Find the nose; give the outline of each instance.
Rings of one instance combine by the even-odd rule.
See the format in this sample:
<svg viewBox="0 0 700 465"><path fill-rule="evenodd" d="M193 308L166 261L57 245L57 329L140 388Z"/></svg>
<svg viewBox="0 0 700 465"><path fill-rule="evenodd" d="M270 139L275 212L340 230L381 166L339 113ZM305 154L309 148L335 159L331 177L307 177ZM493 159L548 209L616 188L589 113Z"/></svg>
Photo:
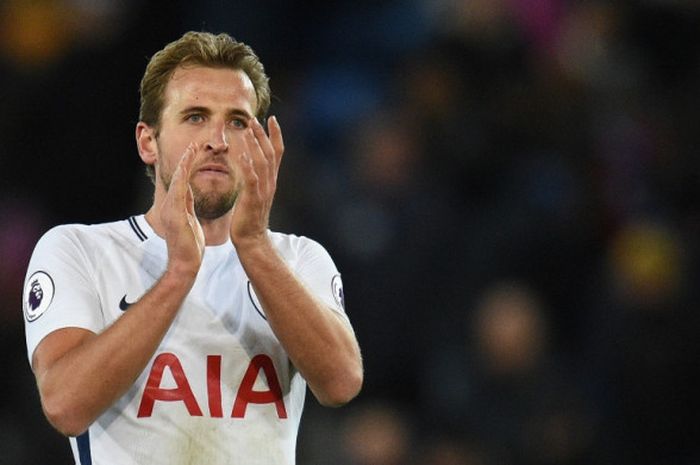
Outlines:
<svg viewBox="0 0 700 465"><path fill-rule="evenodd" d="M208 135L208 139L205 145L205 149L214 153L215 154L222 153L227 151L229 147L227 135L225 129L225 123L214 125Z"/></svg>

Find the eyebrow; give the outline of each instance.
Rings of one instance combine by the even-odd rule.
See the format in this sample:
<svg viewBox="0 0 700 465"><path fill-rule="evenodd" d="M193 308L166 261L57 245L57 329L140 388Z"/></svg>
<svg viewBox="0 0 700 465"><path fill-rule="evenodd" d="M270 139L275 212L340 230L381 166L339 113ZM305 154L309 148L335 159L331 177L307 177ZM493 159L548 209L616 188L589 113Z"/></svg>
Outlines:
<svg viewBox="0 0 700 465"><path fill-rule="evenodd" d="M247 112L247 111L240 109L233 109L228 112L228 117L235 116L240 116L248 120L253 118L254 117Z"/></svg>
<svg viewBox="0 0 700 465"><path fill-rule="evenodd" d="M180 115L186 115L192 113L202 113L209 116L212 112L209 108L200 106L191 106L184 109L179 112ZM242 117L246 119L251 119L254 117L246 111L241 109L232 109L227 112L228 117L238 116Z"/></svg>

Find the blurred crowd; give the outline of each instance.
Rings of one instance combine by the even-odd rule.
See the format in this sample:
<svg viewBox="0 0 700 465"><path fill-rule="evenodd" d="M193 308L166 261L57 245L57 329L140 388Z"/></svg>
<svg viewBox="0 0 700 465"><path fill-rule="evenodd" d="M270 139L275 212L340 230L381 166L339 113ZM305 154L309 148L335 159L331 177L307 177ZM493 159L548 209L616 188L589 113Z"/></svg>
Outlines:
<svg viewBox="0 0 700 465"><path fill-rule="evenodd" d="M52 225L70 222L92 223L122 218L147 209L151 190L131 137L138 114L138 84L149 56L187 30L225 31L254 47L267 67L274 95L271 112L280 118L287 148L272 220L274 229L311 236L327 247L343 274L347 309L361 343L366 371L364 392L340 411L320 408L309 395L299 441L299 465L458 465L699 464L700 276L700 137L695 114L700 106L700 4L693 0L434 0L250 1L2 0L0 7L0 344L4 376L0 388L0 464L70 463L68 442L50 429L42 415L24 345L20 292L28 260L37 238Z"/></svg>

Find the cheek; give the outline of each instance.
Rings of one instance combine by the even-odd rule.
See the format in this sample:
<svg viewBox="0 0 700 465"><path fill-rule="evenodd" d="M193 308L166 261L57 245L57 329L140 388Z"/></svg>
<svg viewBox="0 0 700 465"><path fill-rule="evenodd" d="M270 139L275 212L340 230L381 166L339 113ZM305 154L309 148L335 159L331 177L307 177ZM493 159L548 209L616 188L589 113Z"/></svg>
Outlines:
<svg viewBox="0 0 700 465"><path fill-rule="evenodd" d="M172 143L167 143L160 139L157 144L158 149L155 166L156 170L160 172L161 175L170 173L171 175L177 160L174 159L175 148Z"/></svg>
<svg viewBox="0 0 700 465"><path fill-rule="evenodd" d="M228 132L227 137L230 150L235 153L240 151L245 150L246 146L245 139L246 130L235 130Z"/></svg>
<svg viewBox="0 0 700 465"><path fill-rule="evenodd" d="M178 157L178 153L181 155L191 139L189 136L182 137L184 135L176 131L162 131L157 141L158 151L158 158L161 163L165 160ZM186 144L183 139L188 139Z"/></svg>

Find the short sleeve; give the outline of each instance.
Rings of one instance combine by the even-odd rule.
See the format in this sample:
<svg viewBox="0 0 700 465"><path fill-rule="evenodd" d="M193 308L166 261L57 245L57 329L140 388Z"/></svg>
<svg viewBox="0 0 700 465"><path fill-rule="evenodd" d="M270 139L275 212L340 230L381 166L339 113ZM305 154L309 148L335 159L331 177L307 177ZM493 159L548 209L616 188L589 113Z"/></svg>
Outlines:
<svg viewBox="0 0 700 465"><path fill-rule="evenodd" d="M305 237L301 237L299 247L299 259L296 270L300 278L316 297L341 316L345 321L350 323L345 311L345 298L341 276L329 253L318 243Z"/></svg>
<svg viewBox="0 0 700 465"><path fill-rule="evenodd" d="M88 248L75 226L59 226L48 231L38 242L31 257L26 276L23 294L23 307L28 358L31 365L34 350L44 337L56 330L68 327L76 327L86 329L97 333L104 327L104 320L94 281L95 274L87 252Z"/></svg>

